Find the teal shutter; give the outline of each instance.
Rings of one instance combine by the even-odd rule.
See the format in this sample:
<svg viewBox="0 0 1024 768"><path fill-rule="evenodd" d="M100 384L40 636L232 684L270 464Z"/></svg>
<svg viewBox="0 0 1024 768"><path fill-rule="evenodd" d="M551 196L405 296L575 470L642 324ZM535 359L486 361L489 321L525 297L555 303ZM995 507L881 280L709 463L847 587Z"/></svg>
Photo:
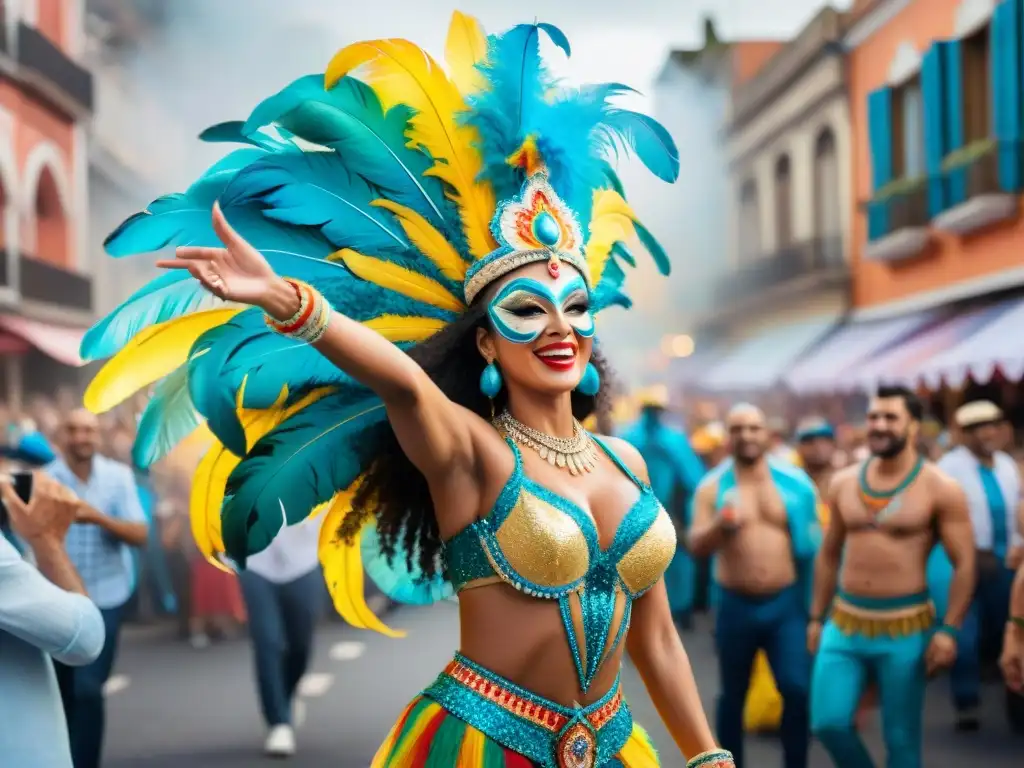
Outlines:
<svg viewBox="0 0 1024 768"><path fill-rule="evenodd" d="M868 131L872 168L872 179L873 191L876 192L891 181L893 172L892 149L892 115L891 88L884 87L870 93L867 100ZM868 240L874 240L887 234L889 230L889 208L888 201L871 201L868 205Z"/></svg>
<svg viewBox="0 0 1024 768"><path fill-rule="evenodd" d="M921 69L925 154L928 192L929 215L934 218L945 209L945 188L942 176L942 162L946 152L946 144L944 126L944 108L942 47L944 43L936 43L923 55Z"/></svg>
<svg viewBox="0 0 1024 768"><path fill-rule="evenodd" d="M1022 171L1019 151L1022 123L1020 44L1021 0L1008 0L995 7L990 28L992 132L997 144L997 155L999 186L1007 192L1019 192L1022 185Z"/></svg>
<svg viewBox="0 0 1024 768"><path fill-rule="evenodd" d="M963 74L961 44L959 40L946 42L943 48L945 67L946 119L948 144L947 151L951 152L964 147L965 131L963 109ZM961 168L948 172L947 205L956 205L966 200L967 186L967 169Z"/></svg>

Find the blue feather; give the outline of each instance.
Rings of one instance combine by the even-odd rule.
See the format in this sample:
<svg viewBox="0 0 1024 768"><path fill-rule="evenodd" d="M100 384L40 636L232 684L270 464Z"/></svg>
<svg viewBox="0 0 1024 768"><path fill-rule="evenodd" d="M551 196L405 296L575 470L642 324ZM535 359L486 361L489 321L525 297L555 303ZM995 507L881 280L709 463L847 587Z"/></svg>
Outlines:
<svg viewBox="0 0 1024 768"><path fill-rule="evenodd" d="M258 149L247 148L232 152L213 166L185 192L165 195L152 202L145 211L133 215L115 229L104 241L104 247L111 256L118 257L155 252L172 245L202 245L213 246L219 244L212 226L211 213L213 204L225 190L237 171L255 160L265 157L267 153Z"/></svg>
<svg viewBox="0 0 1024 768"><path fill-rule="evenodd" d="M363 530L360 541L361 557L364 569L369 577L383 593L393 600L403 604L428 605L453 596L454 588L443 576L439 570L430 580L425 577L419 564L419 552L418 547L409 552L385 553L375 526L371 525ZM402 541L407 540L403 532L396 539Z"/></svg>
<svg viewBox="0 0 1024 768"><path fill-rule="evenodd" d="M617 242L611 247L611 256L620 258L632 267L636 266L635 258L626 245L621 242Z"/></svg>
<svg viewBox="0 0 1024 768"><path fill-rule="evenodd" d="M334 149L343 159L347 167L379 189L383 196L418 212L438 227L456 219L440 181L426 174L434 163L425 153L407 148L405 134L413 111L404 105L397 105L386 113L372 88L355 78L344 77L329 92L323 88L323 74L300 78L256 107L244 125L243 132L250 134L261 126L277 123L307 141Z"/></svg>
<svg viewBox="0 0 1024 768"><path fill-rule="evenodd" d="M393 251L403 251L411 247L390 212L369 205L377 196L365 180L351 172L339 156L332 152L306 152L293 154L270 156L241 170L223 194L222 205L229 206L258 198L268 206L264 212L266 216L286 224L319 227L325 236L338 248L352 248L358 251L377 255Z"/></svg>
<svg viewBox="0 0 1024 768"><path fill-rule="evenodd" d="M312 509L330 499L338 488L348 488L359 475L364 461L357 451L358 435L371 426L383 423L386 418L383 405L373 397L355 402L333 395L329 395L307 407L277 427L256 443L229 478L225 505L222 511L222 534L227 553L243 567L246 557L267 547L283 524L294 524L304 520Z"/></svg>
<svg viewBox="0 0 1024 768"><path fill-rule="evenodd" d="M201 416L193 406L189 395L187 379L188 373L187 366L183 365L163 379L157 386L140 419L132 454L134 464L140 468L147 468L164 457L182 440L194 431L201 424Z"/></svg>
<svg viewBox="0 0 1024 768"><path fill-rule="evenodd" d="M661 180L672 183L677 180L680 168L680 161L677 146L666 128L651 117L629 110L615 108L607 111L605 118L606 125L617 132L650 171Z"/></svg>

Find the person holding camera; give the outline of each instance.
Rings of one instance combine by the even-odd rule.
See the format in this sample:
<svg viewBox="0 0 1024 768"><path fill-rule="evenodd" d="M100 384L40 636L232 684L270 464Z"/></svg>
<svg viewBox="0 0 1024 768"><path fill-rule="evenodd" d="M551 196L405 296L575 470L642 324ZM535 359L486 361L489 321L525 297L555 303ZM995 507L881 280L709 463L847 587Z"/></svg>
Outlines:
<svg viewBox="0 0 1024 768"><path fill-rule="evenodd" d="M10 477L0 480L4 517L0 523L0 741L3 764L25 768L71 768L72 762L68 732L51 658L64 664L78 666L91 663L101 654L106 634L100 611L87 596L83 582L64 549L65 534L78 514L79 500L70 490L39 472L32 474L30 501L26 502L15 492Z"/></svg>

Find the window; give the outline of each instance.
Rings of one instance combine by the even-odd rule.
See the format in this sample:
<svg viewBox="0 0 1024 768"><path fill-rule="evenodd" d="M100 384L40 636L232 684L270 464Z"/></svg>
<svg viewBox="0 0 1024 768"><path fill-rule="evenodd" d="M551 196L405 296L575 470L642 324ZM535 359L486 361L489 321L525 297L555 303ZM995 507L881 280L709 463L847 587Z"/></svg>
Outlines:
<svg viewBox="0 0 1024 768"><path fill-rule="evenodd" d="M839 190L838 163L834 133L827 126L818 136L815 144L814 175L815 234L821 245L826 260L831 263L842 258L841 249L838 245L841 237L840 203Z"/></svg>
<svg viewBox="0 0 1024 768"><path fill-rule="evenodd" d="M988 139L991 134L991 110L990 27L987 25L962 41L964 129L965 146Z"/></svg>
<svg viewBox="0 0 1024 768"><path fill-rule="evenodd" d="M926 174L925 153L923 137L923 104L920 79L915 77L892 89L892 131L893 141L892 164L892 179L910 179L922 177Z"/></svg>
<svg viewBox="0 0 1024 768"><path fill-rule="evenodd" d="M739 242L739 254L740 266L752 263L761 256L760 217L760 209L756 182L752 179L747 179L740 189Z"/></svg>
<svg viewBox="0 0 1024 768"><path fill-rule="evenodd" d="M792 244L792 202L791 167L788 155L781 155L776 163L774 175L776 246L777 251L784 249Z"/></svg>
<svg viewBox="0 0 1024 768"><path fill-rule="evenodd" d="M35 251L33 255L42 260L60 266L68 265L68 223L54 176L49 168L44 168L40 174L37 186L35 205Z"/></svg>

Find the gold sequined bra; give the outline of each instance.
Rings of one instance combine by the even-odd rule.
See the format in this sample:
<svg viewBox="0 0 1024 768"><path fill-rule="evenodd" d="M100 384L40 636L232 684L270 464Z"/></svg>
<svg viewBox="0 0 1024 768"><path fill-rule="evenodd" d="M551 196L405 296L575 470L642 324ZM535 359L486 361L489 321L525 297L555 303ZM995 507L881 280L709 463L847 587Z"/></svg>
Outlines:
<svg viewBox="0 0 1024 768"><path fill-rule="evenodd" d="M676 552L677 537L674 525L649 486L639 480L605 443L595 437L595 441L623 472L640 488L640 496L621 521L610 547L601 550L596 522L585 509L530 480L523 472L521 454L513 441L507 440L515 455L515 468L490 514L462 530L445 544L446 577L459 591L502 581L536 598L559 600L564 626L571 646L582 691L586 692L604 661L614 653L625 634L630 620L632 601L657 584Z"/></svg>

